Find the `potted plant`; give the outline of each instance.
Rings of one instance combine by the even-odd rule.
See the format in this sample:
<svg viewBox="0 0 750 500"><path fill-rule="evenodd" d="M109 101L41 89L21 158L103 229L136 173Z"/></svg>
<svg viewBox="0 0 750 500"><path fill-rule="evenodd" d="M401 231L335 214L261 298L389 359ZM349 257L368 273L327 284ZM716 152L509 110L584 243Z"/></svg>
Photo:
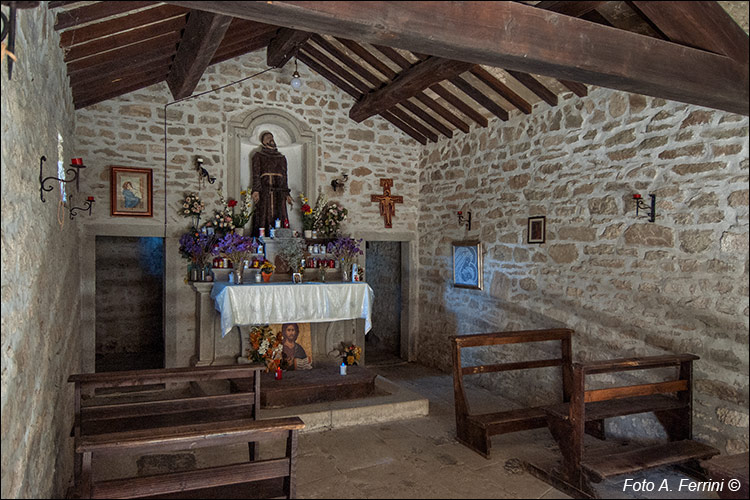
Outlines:
<svg viewBox="0 0 750 500"><path fill-rule="evenodd" d="M260 267L260 271L264 282L269 282L272 274L275 270L275 267L273 263L267 260L266 259Z"/></svg>
<svg viewBox="0 0 750 500"><path fill-rule="evenodd" d="M230 199L227 204L227 207L231 209L232 219L233 224L236 230L242 234L244 234L244 227L250 220L254 212L251 194L249 190L241 190L242 201L242 205L240 210L236 213L235 208L238 204L238 200Z"/></svg>
<svg viewBox="0 0 750 500"><path fill-rule="evenodd" d="M305 251L305 246L303 240L298 238L291 238L287 239L279 239L279 248L277 252L277 255L282 262L289 268L289 272L294 273L301 272L301 263L304 257Z"/></svg>

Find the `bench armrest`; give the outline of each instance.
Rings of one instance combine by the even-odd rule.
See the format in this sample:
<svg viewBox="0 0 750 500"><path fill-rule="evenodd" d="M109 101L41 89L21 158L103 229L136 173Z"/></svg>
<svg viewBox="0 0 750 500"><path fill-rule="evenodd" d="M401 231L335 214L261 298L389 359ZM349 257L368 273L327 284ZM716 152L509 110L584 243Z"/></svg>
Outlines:
<svg viewBox="0 0 750 500"><path fill-rule="evenodd" d="M573 364L574 369L581 370L585 375L634 370L657 368L662 367L677 366L685 362L695 361L701 358L692 354L675 354L673 355L665 355L645 357L624 358L578 363Z"/></svg>

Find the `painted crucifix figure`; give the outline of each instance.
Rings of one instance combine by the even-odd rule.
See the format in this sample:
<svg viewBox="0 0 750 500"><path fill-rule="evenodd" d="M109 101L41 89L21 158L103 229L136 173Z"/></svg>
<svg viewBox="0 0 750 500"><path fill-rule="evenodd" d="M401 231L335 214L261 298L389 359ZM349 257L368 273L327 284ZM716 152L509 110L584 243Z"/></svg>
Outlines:
<svg viewBox="0 0 750 500"><path fill-rule="evenodd" d="M380 184L383 188L383 195L371 195L371 202L378 202L380 207L380 213L384 218L385 224L385 228L392 228L392 216L395 215L395 203L403 203L403 196L391 196L391 188L393 185L393 179L383 178L385 179L380 179Z"/></svg>

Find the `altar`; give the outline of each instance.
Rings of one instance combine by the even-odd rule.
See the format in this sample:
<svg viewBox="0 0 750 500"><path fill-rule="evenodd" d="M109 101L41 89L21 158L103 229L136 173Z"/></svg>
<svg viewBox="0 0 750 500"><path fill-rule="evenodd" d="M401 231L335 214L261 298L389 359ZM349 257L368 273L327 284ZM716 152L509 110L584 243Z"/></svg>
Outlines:
<svg viewBox="0 0 750 500"><path fill-rule="evenodd" d="M338 365L341 360L328 354L342 342L358 345L363 349L361 363L365 363L365 335L371 328L371 316L374 294L370 286L363 282L317 282L297 283L285 282L234 284L223 282L208 283L192 282L191 285L196 292L196 354L191 364L198 365L225 364L234 360L243 363L249 326L260 324L309 323L311 329L313 366Z"/></svg>

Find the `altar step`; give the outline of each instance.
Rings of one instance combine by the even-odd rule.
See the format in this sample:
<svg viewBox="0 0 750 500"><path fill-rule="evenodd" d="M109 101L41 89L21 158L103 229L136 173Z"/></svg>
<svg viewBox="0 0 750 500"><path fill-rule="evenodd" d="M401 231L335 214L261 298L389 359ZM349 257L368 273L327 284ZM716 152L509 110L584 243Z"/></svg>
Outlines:
<svg viewBox="0 0 750 500"><path fill-rule="evenodd" d="M319 431L359 425L365 425L427 416L429 412L428 398L398 385L377 374L372 378L373 389L370 395L361 397L323 401L276 408L261 408L259 415L260 419L290 416L299 416L306 425L302 432ZM362 367L350 367L347 376L338 375L338 371L330 370L331 375L349 381L356 381L358 377L365 380L373 374ZM293 372L284 372L282 381L261 381L261 397L263 393L263 384L271 388L273 382L291 381ZM295 372L295 376L299 376L305 372ZM351 385L356 386L362 382L352 382ZM354 375L355 371L366 375Z"/></svg>

